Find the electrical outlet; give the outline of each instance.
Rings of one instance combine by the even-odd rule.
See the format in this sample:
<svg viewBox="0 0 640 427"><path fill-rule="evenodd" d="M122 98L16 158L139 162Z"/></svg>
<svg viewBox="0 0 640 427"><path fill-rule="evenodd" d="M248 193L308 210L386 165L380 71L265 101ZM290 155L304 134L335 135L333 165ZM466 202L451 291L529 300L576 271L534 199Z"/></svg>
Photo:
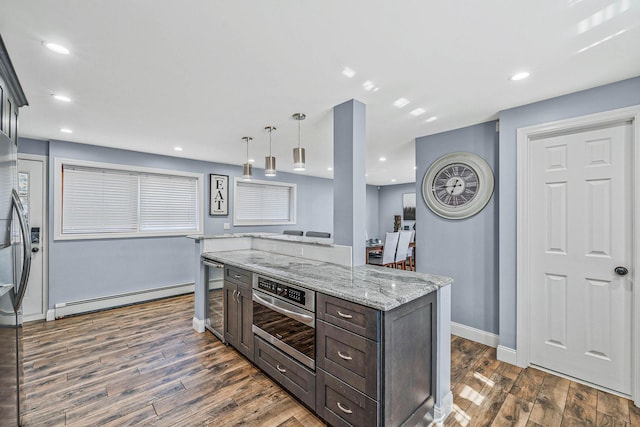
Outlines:
<svg viewBox="0 0 640 427"><path fill-rule="evenodd" d="M225 230L229 230L231 227L230 228L230 223L224 223L223 227Z"/></svg>

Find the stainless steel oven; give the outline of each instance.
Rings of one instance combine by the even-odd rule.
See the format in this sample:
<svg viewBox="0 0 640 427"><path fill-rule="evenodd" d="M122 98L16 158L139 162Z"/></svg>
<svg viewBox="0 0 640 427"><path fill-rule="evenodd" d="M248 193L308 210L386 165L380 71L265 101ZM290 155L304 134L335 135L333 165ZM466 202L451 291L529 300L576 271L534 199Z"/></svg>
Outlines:
<svg viewBox="0 0 640 427"><path fill-rule="evenodd" d="M307 289L279 282L269 278L258 275L254 280L252 297L253 303L253 332L277 348L311 369L315 369L315 292Z"/></svg>

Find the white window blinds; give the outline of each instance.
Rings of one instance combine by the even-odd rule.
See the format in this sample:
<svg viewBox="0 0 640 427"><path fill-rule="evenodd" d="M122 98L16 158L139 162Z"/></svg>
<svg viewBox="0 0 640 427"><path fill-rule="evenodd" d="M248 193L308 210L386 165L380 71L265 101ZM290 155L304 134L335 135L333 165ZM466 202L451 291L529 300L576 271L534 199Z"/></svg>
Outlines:
<svg viewBox="0 0 640 427"><path fill-rule="evenodd" d="M140 231L174 230L195 231L198 225L197 198L197 179L190 177L142 174L140 178Z"/></svg>
<svg viewBox="0 0 640 427"><path fill-rule="evenodd" d="M71 234L131 232L138 230L138 179L136 175L123 171L108 170L64 165L63 180L63 233Z"/></svg>
<svg viewBox="0 0 640 427"><path fill-rule="evenodd" d="M61 164L61 233L58 237L71 236L100 237L175 234L199 232L200 227L200 185L198 175L193 173L188 176L115 169L69 164Z"/></svg>
<svg viewBox="0 0 640 427"><path fill-rule="evenodd" d="M295 224L295 197L296 188L295 184L266 182L260 181L247 181L235 180L235 198L234 221L234 225Z"/></svg>

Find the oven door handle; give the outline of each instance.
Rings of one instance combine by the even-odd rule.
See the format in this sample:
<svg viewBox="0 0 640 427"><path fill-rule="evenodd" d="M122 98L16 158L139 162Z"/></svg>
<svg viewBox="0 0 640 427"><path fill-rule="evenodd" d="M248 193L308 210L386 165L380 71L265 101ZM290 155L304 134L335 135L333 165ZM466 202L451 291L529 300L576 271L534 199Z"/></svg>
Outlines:
<svg viewBox="0 0 640 427"><path fill-rule="evenodd" d="M315 328L315 320L314 316L307 315L299 312L293 311L281 306L283 304L279 304L277 300L273 299L270 301L259 295L254 291L252 294L253 301L254 301L275 311L286 316L296 320L308 326Z"/></svg>

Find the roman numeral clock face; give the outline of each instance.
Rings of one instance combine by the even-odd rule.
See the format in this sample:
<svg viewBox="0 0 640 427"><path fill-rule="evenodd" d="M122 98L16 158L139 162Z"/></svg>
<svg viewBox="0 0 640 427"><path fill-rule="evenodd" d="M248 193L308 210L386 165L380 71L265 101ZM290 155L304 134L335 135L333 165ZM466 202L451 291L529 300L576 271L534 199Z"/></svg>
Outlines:
<svg viewBox="0 0 640 427"><path fill-rule="evenodd" d="M478 176L476 172L465 164L457 163L445 167L437 173L432 186L432 191L439 202L446 206L462 206L472 201L476 195L478 190Z"/></svg>
<svg viewBox="0 0 640 427"><path fill-rule="evenodd" d="M480 157L471 153L458 152L446 155L435 161L428 169L424 177L422 187L423 197L428 207L439 216L450 219L460 219L469 217L476 214L483 209L492 196L494 183L493 176L490 166Z"/></svg>

